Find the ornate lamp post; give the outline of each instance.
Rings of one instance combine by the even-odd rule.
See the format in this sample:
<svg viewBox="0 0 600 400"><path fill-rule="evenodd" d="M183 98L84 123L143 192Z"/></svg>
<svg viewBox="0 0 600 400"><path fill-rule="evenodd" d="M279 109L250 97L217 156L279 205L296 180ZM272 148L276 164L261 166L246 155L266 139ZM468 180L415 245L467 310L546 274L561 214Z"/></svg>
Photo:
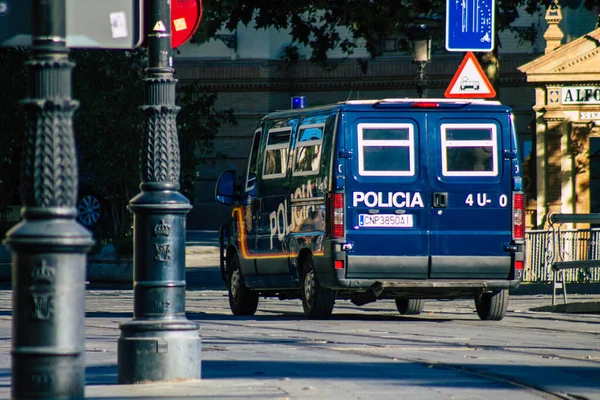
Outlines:
<svg viewBox="0 0 600 400"><path fill-rule="evenodd" d="M425 75L425 67L431 57L431 37L429 27L424 24L417 24L409 26L407 33L407 37L409 41L413 56L413 62L418 66L418 74L415 79L415 83L418 97L421 98L426 94L427 86L427 79Z"/></svg>
<svg viewBox="0 0 600 400"><path fill-rule="evenodd" d="M134 215L134 311L133 320L121 325L121 336L118 342L118 379L120 383L200 378L200 339L198 333L199 325L185 318L185 217L191 208L187 199L179 193L180 158L176 124L176 116L179 110L175 103L175 86L177 81L173 77L171 39L170 0L152 0L147 3L145 20L147 36L148 54L145 82L147 90L147 104L141 108L145 116L146 130L140 155L141 192L130 201L129 209Z"/></svg>
<svg viewBox="0 0 600 400"><path fill-rule="evenodd" d="M66 44L65 0L33 0L32 4L33 26L31 57L26 64L28 72L28 93L23 102L27 115L26 138L21 168L22 221L7 233L6 243L12 251L13 322L12 341L12 399L36 398L67 399L84 398L84 337L86 253L93 244L91 234L75 221L78 177L72 118L78 103L71 98L71 74L74 64L69 62Z"/></svg>

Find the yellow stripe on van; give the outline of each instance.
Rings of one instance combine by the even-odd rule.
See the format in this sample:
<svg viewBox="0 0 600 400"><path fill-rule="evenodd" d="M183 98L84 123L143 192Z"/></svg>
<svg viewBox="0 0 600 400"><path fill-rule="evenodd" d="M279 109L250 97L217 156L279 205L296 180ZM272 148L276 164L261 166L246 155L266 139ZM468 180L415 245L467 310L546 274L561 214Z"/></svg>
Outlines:
<svg viewBox="0 0 600 400"><path fill-rule="evenodd" d="M242 206L235 206L232 211L232 218L236 218L237 213L238 231L238 245L244 259L272 259L293 257L297 257L299 253L279 253L263 255L261 254L254 254L249 251L247 244L244 226L244 211ZM325 251L321 250L319 251L313 252L313 256L323 256Z"/></svg>

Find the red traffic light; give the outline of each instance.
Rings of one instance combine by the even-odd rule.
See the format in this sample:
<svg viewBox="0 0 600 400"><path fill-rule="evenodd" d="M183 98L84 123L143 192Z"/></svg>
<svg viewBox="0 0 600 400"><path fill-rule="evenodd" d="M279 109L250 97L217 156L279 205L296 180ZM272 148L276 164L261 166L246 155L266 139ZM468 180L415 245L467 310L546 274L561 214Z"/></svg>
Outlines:
<svg viewBox="0 0 600 400"><path fill-rule="evenodd" d="M202 4L201 0L171 0L171 15L172 27L171 47L176 48L188 41L198 29L202 15Z"/></svg>

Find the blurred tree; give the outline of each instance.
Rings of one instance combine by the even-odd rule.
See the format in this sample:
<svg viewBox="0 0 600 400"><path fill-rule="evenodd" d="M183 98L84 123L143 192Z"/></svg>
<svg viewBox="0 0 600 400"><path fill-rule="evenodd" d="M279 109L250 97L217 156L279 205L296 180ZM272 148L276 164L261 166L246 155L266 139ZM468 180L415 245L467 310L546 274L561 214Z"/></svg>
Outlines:
<svg viewBox="0 0 600 400"><path fill-rule="evenodd" d="M232 109L222 110L216 110L215 105L217 94L204 92L201 88L201 81L193 84L179 85L177 93L178 103L182 108L177 117L178 130L180 139L181 165L181 192L193 203L193 188L199 176L199 165L206 162L205 155L214 154L213 139L224 125L235 126L237 122ZM219 158L225 158L226 154L218 153L214 155Z"/></svg>
<svg viewBox="0 0 600 400"><path fill-rule="evenodd" d="M4 77L2 83L2 96L0 96L0 219L0 238L3 238L6 230L15 223L8 219L8 206L19 204L20 199L19 192L20 170L20 162L22 145L25 135L25 112L18 102L26 97L26 84L27 78L25 68L25 62L29 56L27 49L21 48L0 48L0 74Z"/></svg>
<svg viewBox="0 0 600 400"><path fill-rule="evenodd" d="M108 217L94 228L97 239L127 236L131 225L131 217L126 208L129 200L138 193L139 177L138 157L141 143L142 115L139 107L145 103L145 88L142 82L145 54L144 48L133 51L97 50L71 50L71 58L76 64L73 77L73 97L80 102L74 121L79 164L80 186L86 187L86 194L91 194L105 200L108 207ZM108 220L111 224L102 224Z"/></svg>
<svg viewBox="0 0 600 400"><path fill-rule="evenodd" d="M145 48L132 51L102 50L71 50L71 59L76 63L73 79L73 97L81 103L74 117L76 142L78 151L80 185L89 188L106 200L109 207L109 224L95 228L96 239L101 242L131 235L131 216L126 207L130 199L139 192L139 155L143 130L143 117L139 107L146 103L145 86L142 80L146 63ZM22 141L25 136L25 116L18 102L25 97L26 77L24 64L29 56L26 49L0 49L0 74L4 75L0 115L0 205L17 205L20 200L18 193ZM198 85L178 85L177 105L182 107L177 119L180 142L182 193L190 197L197 178L197 170L202 155L213 151L212 141L224 124L236 124L231 110L219 111L215 109L216 94L203 92Z"/></svg>

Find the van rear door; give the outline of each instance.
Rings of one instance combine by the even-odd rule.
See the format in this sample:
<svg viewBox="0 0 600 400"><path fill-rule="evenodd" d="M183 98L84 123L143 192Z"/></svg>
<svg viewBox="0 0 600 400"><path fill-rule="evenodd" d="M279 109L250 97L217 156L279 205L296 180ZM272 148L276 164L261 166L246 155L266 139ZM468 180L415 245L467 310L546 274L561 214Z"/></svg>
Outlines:
<svg viewBox="0 0 600 400"><path fill-rule="evenodd" d="M425 113L400 113L389 110L359 112L346 112L343 119L344 147L351 150L351 157L340 157L338 170L345 170L346 214L346 241L349 246L347 272L347 278L404 278L423 279L428 277L428 223L431 197L427 182L427 137L418 133L426 129ZM350 154L349 150L339 152Z"/></svg>
<svg viewBox="0 0 600 400"><path fill-rule="evenodd" d="M504 157L504 149L512 150L510 115L506 112L470 111L460 118L444 112L430 112L428 119L428 139L430 146L429 182L431 186L432 203L430 210L430 241L431 261L430 278L506 279L510 271L510 255L504 251L506 246L512 239L512 188L511 159Z"/></svg>

